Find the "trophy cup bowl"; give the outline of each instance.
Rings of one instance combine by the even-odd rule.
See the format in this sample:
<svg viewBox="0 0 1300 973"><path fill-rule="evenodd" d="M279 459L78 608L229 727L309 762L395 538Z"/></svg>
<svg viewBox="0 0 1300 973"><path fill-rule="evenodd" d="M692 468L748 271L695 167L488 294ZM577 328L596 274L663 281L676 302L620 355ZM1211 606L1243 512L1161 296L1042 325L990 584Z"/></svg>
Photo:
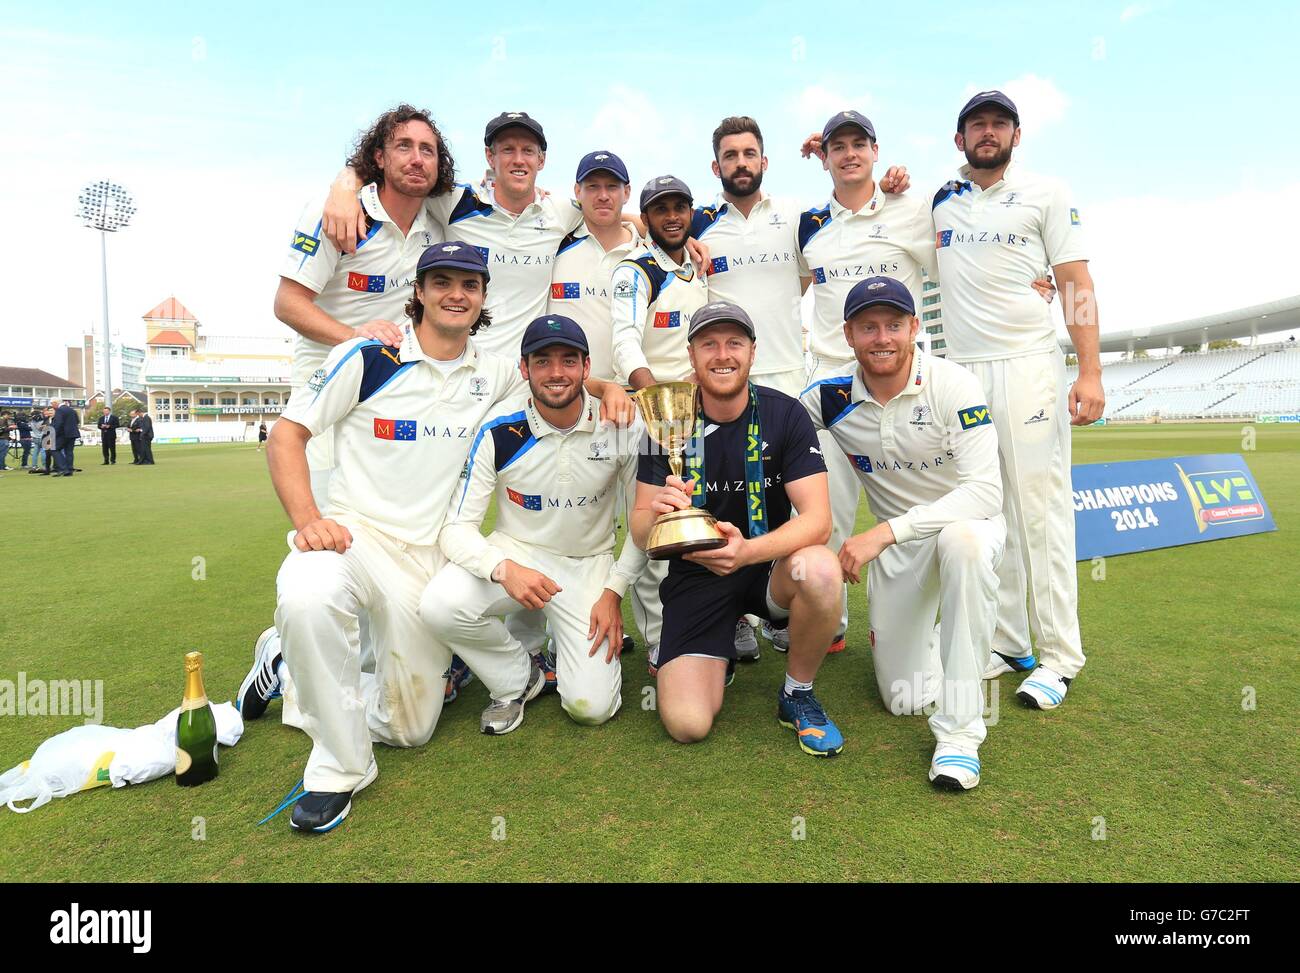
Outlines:
<svg viewBox="0 0 1300 973"><path fill-rule="evenodd" d="M634 397L651 438L668 453L670 470L674 476L681 478L683 474L683 457L686 445L694 433L697 417L697 385L689 382L669 382L646 387L635 393ZM718 528L716 520L707 510L697 507L690 507L658 516L647 538L646 553L651 559L662 560L698 551L715 549L726 546L727 541Z"/></svg>

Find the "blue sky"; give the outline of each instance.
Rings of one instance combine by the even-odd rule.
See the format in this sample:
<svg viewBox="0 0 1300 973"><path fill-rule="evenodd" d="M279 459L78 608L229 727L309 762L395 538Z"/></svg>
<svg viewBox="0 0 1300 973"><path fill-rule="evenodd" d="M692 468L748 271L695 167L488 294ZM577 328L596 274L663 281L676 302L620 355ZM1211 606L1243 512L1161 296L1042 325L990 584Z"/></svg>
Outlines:
<svg viewBox="0 0 1300 973"><path fill-rule="evenodd" d="M429 108L447 135L463 177L482 173L482 123L500 110L527 110L545 124L551 146L541 184L567 193L578 156L592 148L612 148L628 161L635 184L667 170L687 179L700 199L714 195L709 134L725 114L752 113L763 125L771 167L764 188L819 203L830 189L820 165L799 159L796 146L833 111L852 106L874 119L884 162L908 164L917 193L931 194L961 160L951 142L955 113L969 92L1004 86L1022 106L1022 162L1071 183L1088 226L1104 330L1174 320L1300 293L1292 228L1300 219L1294 40L1300 21L1295 4L1126 3L863 6L859 4L673 5L602 11L571 3L494 3L489 18L450 8L378 10L323 1L312 4L231 4L195 12L186 5L124 4L108 18L99 4L61 3L57 12L0 3L0 206L17 229L0 243L12 284L4 291L0 362L64 370L63 346L99 320L98 244L74 219L77 190L90 179L113 178L133 190L139 211L134 226L110 241L110 315L128 343L142 340L141 314L173 292L215 333L275 333L269 305L286 236L302 203L329 183L358 129L397 100Z"/></svg>

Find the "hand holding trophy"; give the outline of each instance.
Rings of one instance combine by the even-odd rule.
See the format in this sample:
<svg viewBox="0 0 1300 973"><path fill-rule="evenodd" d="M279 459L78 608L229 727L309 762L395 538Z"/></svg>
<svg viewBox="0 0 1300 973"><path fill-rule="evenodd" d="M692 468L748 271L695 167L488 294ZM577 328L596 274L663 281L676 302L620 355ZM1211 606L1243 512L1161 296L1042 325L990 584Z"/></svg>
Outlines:
<svg viewBox="0 0 1300 973"><path fill-rule="evenodd" d="M671 474L681 479L684 468L683 457L686 445L694 434L698 415L697 385L689 382L669 382L646 387L635 393L634 397L651 438L668 453ZM691 507L658 516L647 538L646 553L651 559L662 560L699 551L716 549L726 546L727 541L717 526L715 518L703 507Z"/></svg>

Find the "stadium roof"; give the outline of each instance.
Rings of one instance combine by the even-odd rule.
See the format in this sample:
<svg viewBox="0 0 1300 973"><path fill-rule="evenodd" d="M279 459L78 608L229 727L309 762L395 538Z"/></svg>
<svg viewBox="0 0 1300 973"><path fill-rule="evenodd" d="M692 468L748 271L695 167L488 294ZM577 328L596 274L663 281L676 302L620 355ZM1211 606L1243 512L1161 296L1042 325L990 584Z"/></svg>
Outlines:
<svg viewBox="0 0 1300 973"><path fill-rule="evenodd" d="M153 338L147 341L147 345L182 345L190 347L192 343L185 337L177 331L168 329L161 331Z"/></svg>
<svg viewBox="0 0 1300 973"><path fill-rule="evenodd" d="M59 377L40 369L19 367L0 366L0 385L8 386L64 388L84 388L68 379Z"/></svg>
<svg viewBox="0 0 1300 973"><path fill-rule="evenodd" d="M1102 332L1100 343L1101 352L1125 352L1131 349L1149 349L1202 344L1214 340L1248 337L1276 332L1300 329L1300 295L1276 301L1193 319L1135 328L1119 332ZM1062 347L1068 352L1073 350L1068 338L1062 341Z"/></svg>
<svg viewBox="0 0 1300 973"><path fill-rule="evenodd" d="M173 295L168 298L143 316L145 320L172 320L190 322L198 321L196 317L182 304Z"/></svg>

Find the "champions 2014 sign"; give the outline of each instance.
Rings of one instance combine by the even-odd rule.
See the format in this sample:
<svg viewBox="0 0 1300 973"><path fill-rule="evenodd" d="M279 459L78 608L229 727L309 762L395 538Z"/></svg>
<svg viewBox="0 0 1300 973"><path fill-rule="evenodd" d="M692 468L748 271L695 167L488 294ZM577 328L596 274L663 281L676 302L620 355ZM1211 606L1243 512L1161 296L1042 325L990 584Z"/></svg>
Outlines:
<svg viewBox="0 0 1300 973"><path fill-rule="evenodd" d="M1075 465L1072 470L1076 534L1077 560L1157 549L1276 530L1273 517L1241 454L1220 454L1103 464Z"/></svg>

